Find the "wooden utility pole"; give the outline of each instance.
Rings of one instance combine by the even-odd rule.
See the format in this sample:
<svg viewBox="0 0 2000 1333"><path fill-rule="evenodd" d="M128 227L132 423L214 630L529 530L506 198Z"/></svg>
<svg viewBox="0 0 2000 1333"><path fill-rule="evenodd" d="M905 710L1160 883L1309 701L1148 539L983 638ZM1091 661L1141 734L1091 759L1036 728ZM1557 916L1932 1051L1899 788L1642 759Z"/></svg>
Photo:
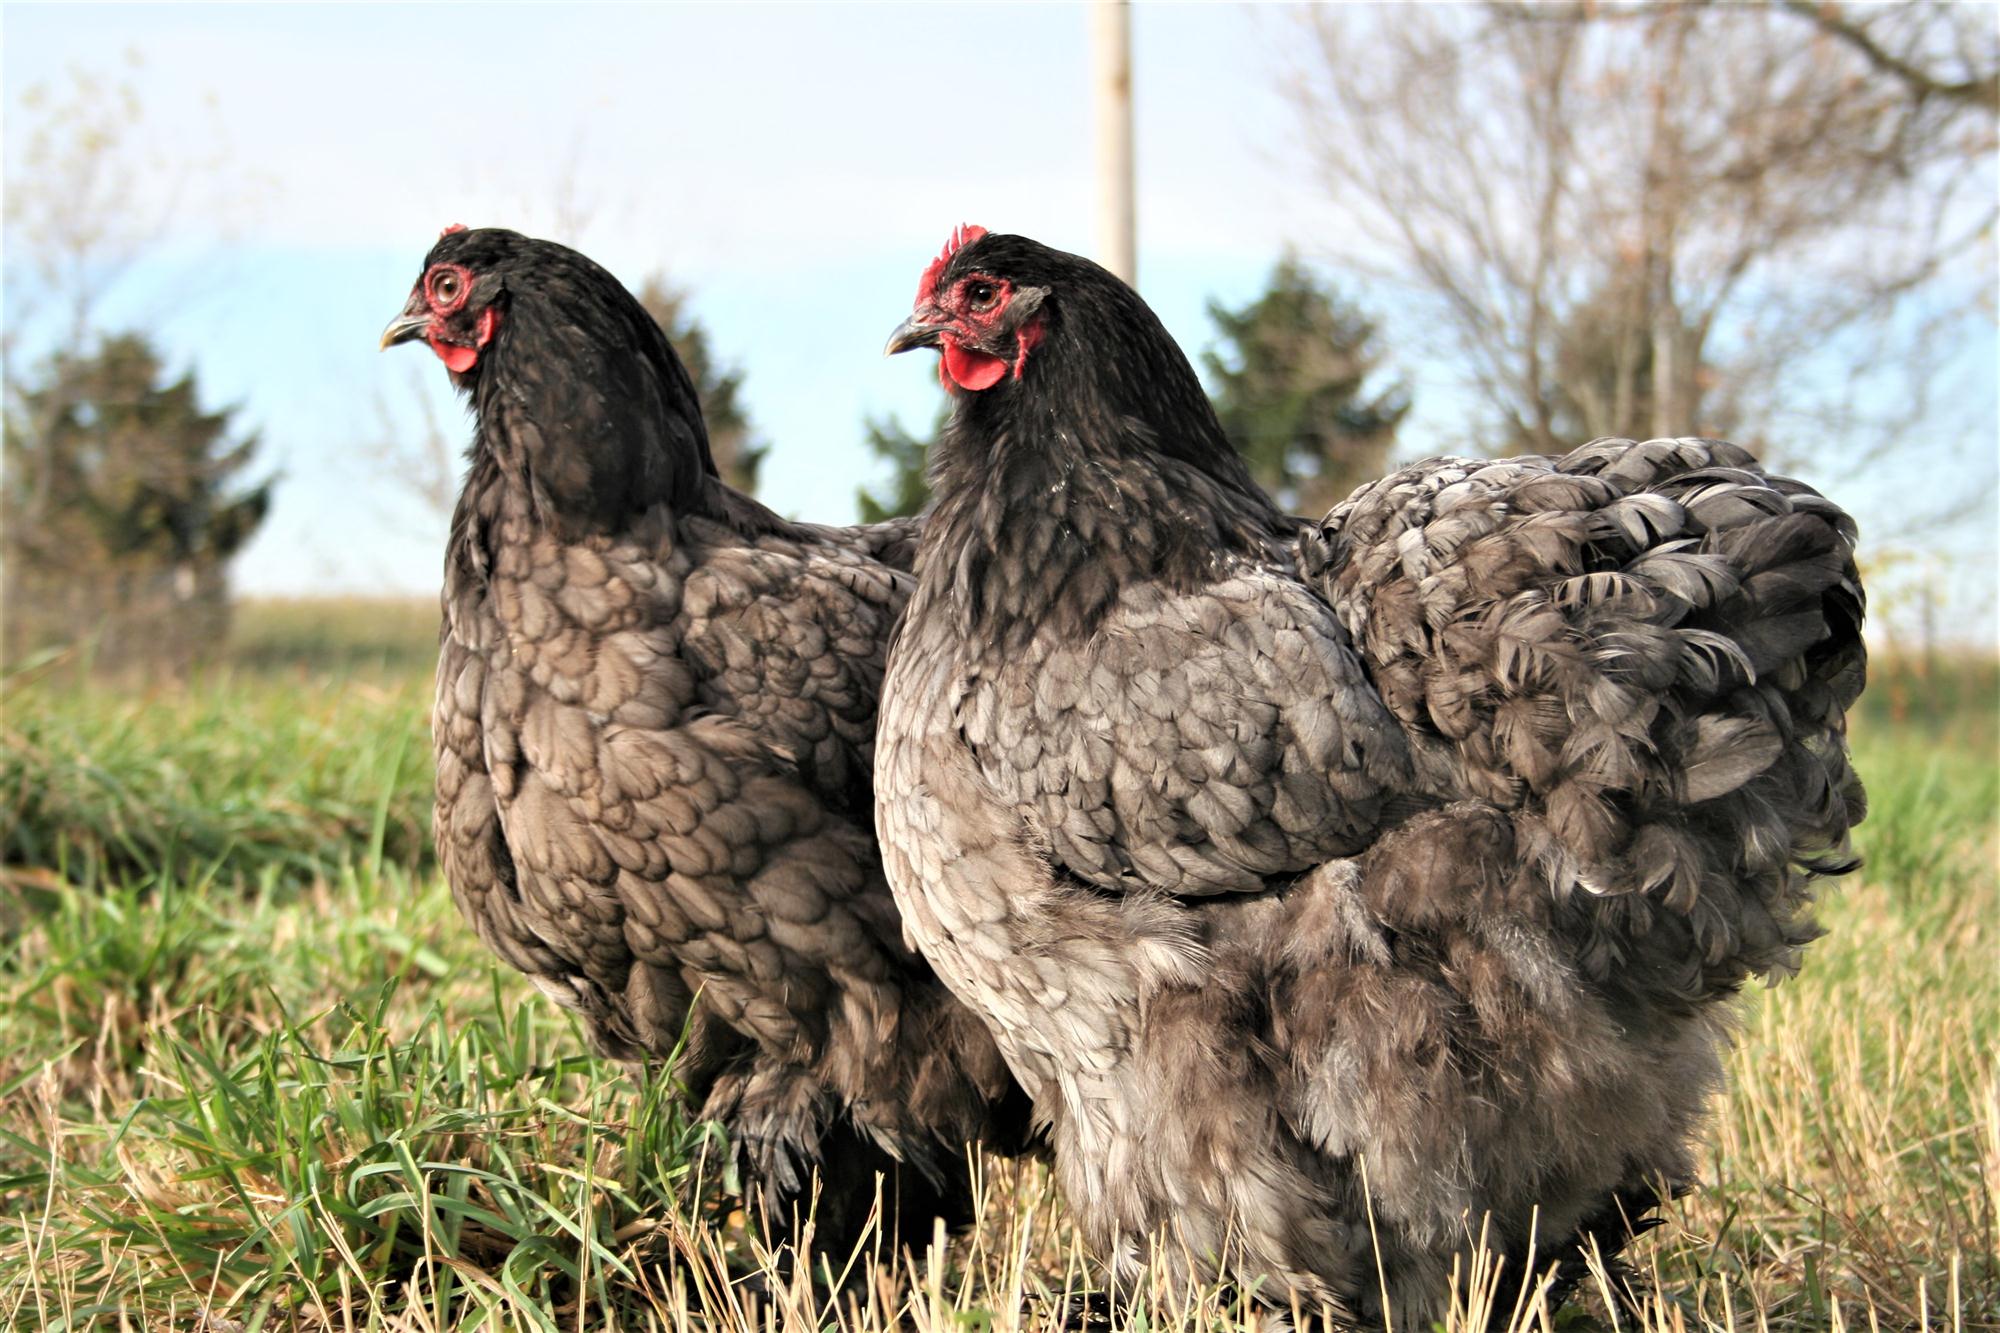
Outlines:
<svg viewBox="0 0 2000 1333"><path fill-rule="evenodd" d="M1096 163L1098 182L1097 245L1098 259L1114 274L1136 287L1136 237L1130 48L1130 8L1128 0L1100 0L1092 6L1093 73L1096 127Z"/></svg>

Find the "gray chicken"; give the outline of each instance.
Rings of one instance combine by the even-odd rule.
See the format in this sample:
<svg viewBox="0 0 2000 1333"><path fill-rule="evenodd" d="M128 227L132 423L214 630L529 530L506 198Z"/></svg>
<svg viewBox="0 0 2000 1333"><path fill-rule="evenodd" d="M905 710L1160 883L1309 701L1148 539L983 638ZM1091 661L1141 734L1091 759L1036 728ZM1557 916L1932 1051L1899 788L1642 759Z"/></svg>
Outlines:
<svg viewBox="0 0 2000 1333"><path fill-rule="evenodd" d="M447 549L435 719L437 847L457 903L492 951L579 1017L601 1053L630 1060L680 1053L676 1069L704 1116L723 1122L772 1222L788 1228L818 1172L817 1235L837 1261L863 1233L878 1171L888 1174L891 1239L922 1243L938 1215L955 1225L970 1219L967 1143L1012 1150L1025 1141L1028 1110L982 1027L905 944L869 827L874 714L887 637L908 593L914 522L841 530L790 523L718 480L691 381L657 325L617 280L576 251L506 231L452 229L440 238L383 345L425 339L472 402L477 424Z"/></svg>
<svg viewBox="0 0 2000 1333"><path fill-rule="evenodd" d="M1747 979L1787 973L1811 937L1811 879L1851 868L1847 831L1864 809L1843 732L1865 674L1852 521L1830 502L1718 440L1597 441L1561 458L1423 461L1363 489L1316 526L1280 515L1225 440L1190 365L1137 294L1094 264L1025 239L964 228L929 269L890 350L936 347L956 408L933 461L934 504L886 680L876 755L877 822L890 881L913 938L949 985L984 1016L1052 1134L1058 1178L1087 1238L1121 1284L1163 1243L1170 1273L1233 1278L1263 1299L1406 1328L1443 1316L1454 1269L1482 1242L1512 1284L1530 1272L1574 1276L1585 1243L1615 1254L1665 1192L1684 1188L1730 1024L1729 998Z"/></svg>

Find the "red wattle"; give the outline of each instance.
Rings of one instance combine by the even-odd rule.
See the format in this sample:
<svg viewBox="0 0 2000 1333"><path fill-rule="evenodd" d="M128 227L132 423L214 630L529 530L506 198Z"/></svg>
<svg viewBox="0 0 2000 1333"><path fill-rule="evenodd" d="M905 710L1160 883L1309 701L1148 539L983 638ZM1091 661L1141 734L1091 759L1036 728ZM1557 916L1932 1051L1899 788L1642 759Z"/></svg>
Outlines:
<svg viewBox="0 0 2000 1333"><path fill-rule="evenodd" d="M434 337L426 339L434 352L452 373L462 374L470 370L477 362L479 353L477 349L442 342Z"/></svg>
<svg viewBox="0 0 2000 1333"><path fill-rule="evenodd" d="M943 366L953 382L964 389L976 392L991 388L1003 378L1007 371L1007 364L1001 358L982 352L965 348L955 339L947 335L941 338L943 349Z"/></svg>

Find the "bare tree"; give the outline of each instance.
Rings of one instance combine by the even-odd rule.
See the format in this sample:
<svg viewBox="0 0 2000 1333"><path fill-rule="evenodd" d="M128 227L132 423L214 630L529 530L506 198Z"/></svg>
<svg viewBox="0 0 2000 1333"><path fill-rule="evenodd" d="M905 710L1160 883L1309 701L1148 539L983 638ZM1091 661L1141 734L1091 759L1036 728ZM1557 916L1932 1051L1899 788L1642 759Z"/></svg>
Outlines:
<svg viewBox="0 0 2000 1333"><path fill-rule="evenodd" d="M1937 97L1976 105L1991 113L2000 113L2000 70L1994 67L1990 42L1980 40L1992 31L1991 17L1981 18L1977 6L1955 5L1947 15L1926 14L1920 6L1830 3L1826 0L1783 0L1786 9L1851 47L1879 72L1898 80L1918 99Z"/></svg>
<svg viewBox="0 0 2000 1333"><path fill-rule="evenodd" d="M0 333L0 369L11 383L21 382L23 357L80 356L97 335L105 298L123 284L140 260L155 261L172 225L182 216L197 214L207 235L225 235L232 220L252 207L263 185L255 175L233 168L224 128L217 119L199 149L180 139L167 143L149 135L133 76L144 66L136 52L126 52L119 73L75 67L64 83L37 82L22 90L10 111L27 123L18 151L8 156L4 195L6 325Z"/></svg>
<svg viewBox="0 0 2000 1333"><path fill-rule="evenodd" d="M1996 217L1994 94L2000 46L1986 17L1952 4L1741 6L1656 5L1317 8L1311 15L1312 54L1297 86L1305 124L1329 189L1357 224L1342 255L1408 282L1414 325L1440 331L1485 411L1473 430L1489 447L1558 449L1598 434L1729 433L1769 452L1846 468L1864 461L1929 411L1950 338L1990 316L1990 242Z"/></svg>

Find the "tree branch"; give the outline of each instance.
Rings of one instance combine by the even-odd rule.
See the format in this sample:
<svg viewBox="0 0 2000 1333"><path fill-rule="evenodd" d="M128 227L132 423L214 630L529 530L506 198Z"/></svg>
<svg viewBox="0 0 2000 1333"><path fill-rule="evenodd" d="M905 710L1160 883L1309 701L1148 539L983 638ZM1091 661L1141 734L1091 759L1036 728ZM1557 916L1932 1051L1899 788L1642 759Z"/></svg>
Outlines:
<svg viewBox="0 0 2000 1333"><path fill-rule="evenodd" d="M2000 113L2000 69L1957 81L1945 81L1884 49L1863 26L1850 20L1843 6L1824 0L1783 0L1783 9L1810 22L1822 32L1851 47L1879 71L1904 83L1918 97L1936 96L1984 108L1990 112Z"/></svg>

